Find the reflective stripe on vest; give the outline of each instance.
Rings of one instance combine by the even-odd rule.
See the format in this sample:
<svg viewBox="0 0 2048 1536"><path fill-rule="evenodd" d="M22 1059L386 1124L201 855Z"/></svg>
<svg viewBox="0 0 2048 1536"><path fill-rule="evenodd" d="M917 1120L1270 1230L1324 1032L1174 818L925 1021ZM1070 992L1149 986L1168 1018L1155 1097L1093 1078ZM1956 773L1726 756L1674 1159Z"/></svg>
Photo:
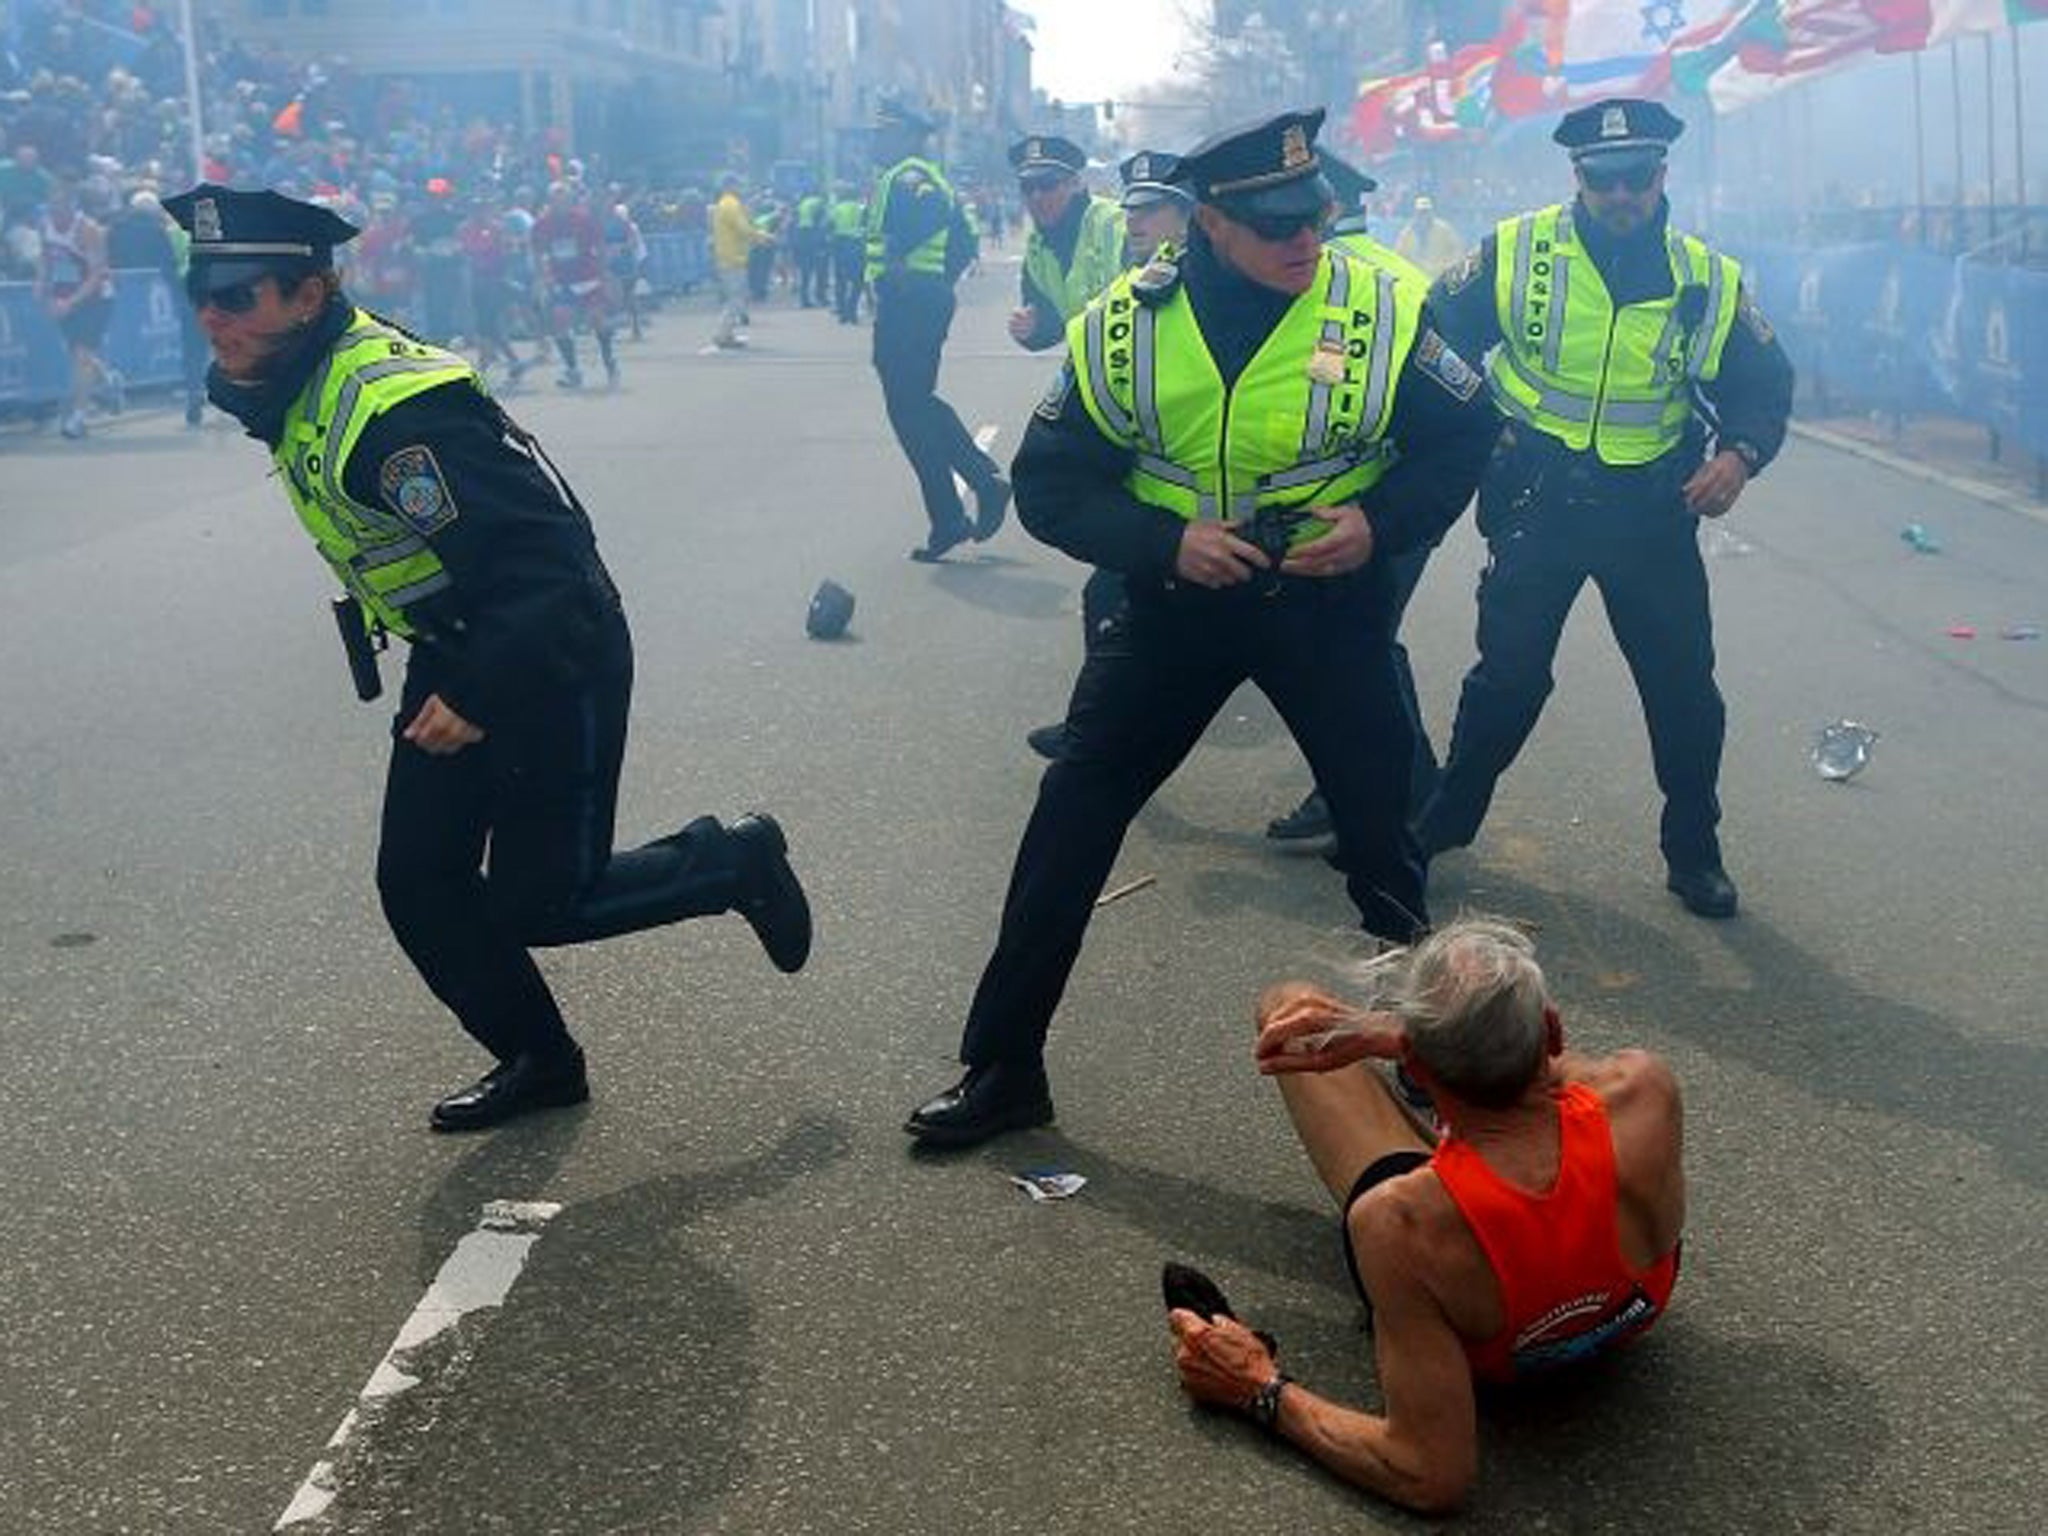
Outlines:
<svg viewBox="0 0 2048 1536"><path fill-rule="evenodd" d="M362 603L368 616L402 637L417 633L404 609L451 586L451 579L426 540L406 521L384 507L357 502L345 490L347 462L365 428L377 415L428 389L463 380L483 388L472 366L455 354L415 341L359 309L291 406L274 456L298 517L346 589Z"/></svg>
<svg viewBox="0 0 2048 1536"><path fill-rule="evenodd" d="M1575 452L1593 448L1603 462L1620 465L1650 463L1679 445L1693 413L1692 385L1716 378L1739 304L1740 265L1691 236L1670 230L1665 241L1674 285L1670 296L1615 307L1595 264L1578 240L1571 207L1559 206L1503 220L1496 231L1495 299L1503 340L1488 360L1488 379L1494 398L1506 414L1556 438ZM1680 296L1690 287L1705 293L1701 315L1689 330L1680 316Z"/></svg>
<svg viewBox="0 0 2048 1536"><path fill-rule="evenodd" d="M1401 367L1417 336L1425 289L1337 252L1325 251L1311 288L1295 300L1231 387L1225 388L1183 289L1156 309L1137 302L1127 272L1068 327L1081 401L1102 433L1135 451L1126 486L1136 498L1187 519L1248 516L1262 507L1296 508L1352 502L1383 475L1392 453L1385 441ZM1315 520L1295 532L1297 544L1325 535L1329 525Z"/></svg>
<svg viewBox="0 0 2048 1536"><path fill-rule="evenodd" d="M1023 275L1058 308L1061 322L1070 321L1124 269L1125 221L1121 207L1107 199L1090 196L1087 201L1070 264L1063 270L1053 246L1034 225L1028 238Z"/></svg>
<svg viewBox="0 0 2048 1536"><path fill-rule="evenodd" d="M941 222L939 229L905 255L904 266L909 272L933 275L944 275L951 225L952 189L935 163L913 155L897 163L882 175L869 204L866 231L865 278L872 283L886 268L886 220L895 183L907 170L917 170L930 180L948 202L948 218Z"/></svg>

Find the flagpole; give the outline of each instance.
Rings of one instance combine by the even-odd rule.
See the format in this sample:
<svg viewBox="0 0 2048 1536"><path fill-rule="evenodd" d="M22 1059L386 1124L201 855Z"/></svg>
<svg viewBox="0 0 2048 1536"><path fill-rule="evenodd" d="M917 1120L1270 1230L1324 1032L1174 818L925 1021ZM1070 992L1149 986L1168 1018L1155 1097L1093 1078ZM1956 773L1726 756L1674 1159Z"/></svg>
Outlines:
<svg viewBox="0 0 2048 1536"><path fill-rule="evenodd" d="M1927 242L1926 155L1921 51L1915 50L1910 54L1913 85L1914 160L1916 193L1916 209L1915 228L1917 241L1925 249Z"/></svg>
<svg viewBox="0 0 2048 1536"><path fill-rule="evenodd" d="M1954 237L1955 249L1951 254L1959 254L1970 245L1964 227L1966 214L1963 111L1962 104L1962 80L1958 43L1953 40L1949 43L1953 114L1955 174L1954 193L1955 221Z"/></svg>
<svg viewBox="0 0 2048 1536"><path fill-rule="evenodd" d="M2015 132L2015 170L2022 230L2030 229L2028 192L2025 167L2025 143L2023 102L2024 96L2021 57L2022 35L2016 26L2009 34L2011 53L2014 122ZM2019 260L2024 263L2027 253L2025 249L2026 238L2023 234ZM2044 459L2044 473L2048 473L2048 459Z"/></svg>
<svg viewBox="0 0 2048 1536"><path fill-rule="evenodd" d="M196 42L192 0L180 0L180 22L182 31L184 72L189 111L190 145L194 184L205 180L204 143Z"/></svg>
<svg viewBox="0 0 2048 1536"><path fill-rule="evenodd" d="M1996 239L1998 222L1998 184L1996 142L1995 85L1993 35L1988 32L1982 34L1985 96L1987 156L1987 240Z"/></svg>

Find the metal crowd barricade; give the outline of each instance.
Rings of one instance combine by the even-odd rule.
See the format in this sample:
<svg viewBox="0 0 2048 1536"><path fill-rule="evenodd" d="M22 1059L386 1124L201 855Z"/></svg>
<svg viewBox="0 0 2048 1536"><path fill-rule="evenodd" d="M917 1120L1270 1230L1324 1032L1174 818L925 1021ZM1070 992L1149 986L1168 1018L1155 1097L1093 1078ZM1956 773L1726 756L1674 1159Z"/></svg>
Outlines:
<svg viewBox="0 0 2048 1536"><path fill-rule="evenodd" d="M181 384L183 377L181 330L184 299L158 271L122 270L114 272L114 303L102 353L131 388ZM54 320L42 309L29 282L0 283L0 412L39 409L65 400L70 392L70 367L67 350Z"/></svg>

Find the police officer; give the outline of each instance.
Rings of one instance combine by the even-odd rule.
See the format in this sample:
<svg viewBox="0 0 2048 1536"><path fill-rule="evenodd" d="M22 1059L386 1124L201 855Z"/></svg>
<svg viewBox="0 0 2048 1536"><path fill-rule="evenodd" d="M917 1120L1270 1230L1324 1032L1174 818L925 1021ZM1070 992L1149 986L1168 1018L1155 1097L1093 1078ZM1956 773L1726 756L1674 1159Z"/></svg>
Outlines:
<svg viewBox="0 0 2048 1536"><path fill-rule="evenodd" d="M1410 752L1383 620L1390 557L1433 537L1463 509L1497 427L1476 375L1443 344L1424 309L1423 294L1320 244L1331 193L1313 149L1323 112L1286 112L1203 142L1180 171L1198 203L1185 259L1122 275L1069 329L1070 362L1032 420L1014 465L1023 520L1033 534L1078 558L1125 574L1129 613L1115 640L1088 655L1075 690L1070 748L1047 768L1017 856L998 937L969 1012L961 1050L966 1076L912 1113L906 1130L928 1144L959 1147L1052 1117L1042 1052L1048 1025L1127 827L1239 684L1252 679L1279 710L1330 797L1350 893L1370 933L1404 942L1424 927L1423 868L1403 818Z"/></svg>
<svg viewBox="0 0 2048 1536"><path fill-rule="evenodd" d="M922 152L936 125L898 100L885 99L878 108L873 152L882 170L869 205L865 273L876 304L871 358L882 386L889 421L917 477L929 525L927 540L910 558L932 563L969 538L984 541L1000 529L1010 498L1010 485L936 390L941 351L955 310L953 283L973 258L972 241L956 197L939 167ZM976 495L977 516L970 524L953 481L956 469Z"/></svg>
<svg viewBox="0 0 2048 1536"><path fill-rule="evenodd" d="M852 185L841 182L829 210L830 244L834 308L839 324L857 324L859 301L863 286L865 205Z"/></svg>
<svg viewBox="0 0 2048 1536"><path fill-rule="evenodd" d="M1014 143L1007 152L1030 223L1022 266L1020 306L1009 316L1008 334L1027 350L1045 350L1063 341L1068 323L1125 268L1125 222L1119 204L1090 193L1080 180L1087 156L1079 146L1057 135L1030 135Z"/></svg>
<svg viewBox="0 0 2048 1536"><path fill-rule="evenodd" d="M1492 349L1487 382L1509 423L1481 489L1479 521L1491 555L1478 587L1478 660L1464 681L1445 771L1418 829L1428 853L1466 845L1479 831L1497 781L1526 741L1552 685L1551 662L1569 610L1586 580L1596 582L1642 701L1663 805L1660 838L1670 888L1694 914L1725 919L1737 910L1737 892L1722 866L1717 789L1725 710L1715 683L1707 581L1697 543L1698 519L1722 516L1781 447L1792 398L1793 368L1746 291L1739 264L1671 226L1664 192L1667 150L1684 125L1659 103L1611 98L1567 114L1552 137L1570 152L1579 191L1573 203L1509 217L1438 284L1435 301L1450 340L1472 357Z"/></svg>
<svg viewBox="0 0 2048 1536"><path fill-rule="evenodd" d="M1162 151L1139 150L1119 165L1126 236L1123 266L1142 266L1163 251L1174 252L1184 247L1193 202L1187 191L1173 180L1178 171L1179 157ZM1123 578L1117 571L1097 568L1083 587L1082 605L1084 651L1112 633L1126 604ZM1068 729L1065 718L1028 731L1027 744L1042 757L1055 758L1065 749Z"/></svg>
<svg viewBox="0 0 2048 1536"><path fill-rule="evenodd" d="M802 194L796 205L792 238L794 256L797 264L800 306L804 308L822 307L826 301L826 279L828 205L822 190L814 188Z"/></svg>
<svg viewBox="0 0 2048 1536"><path fill-rule="evenodd" d="M1155 150L1139 150L1120 163L1121 198L1126 230L1125 266L1141 266L1152 260L1163 247L1177 251L1184 248L1193 204L1187 189L1176 182L1180 161L1177 155Z"/></svg>
<svg viewBox="0 0 2048 1536"><path fill-rule="evenodd" d="M811 918L774 819L751 814L726 827L705 816L632 852L612 853L611 839L633 668L623 611L579 502L528 437L487 394L470 364L356 307L339 288L332 251L358 231L331 211L276 194L203 184L164 205L192 239L187 288L213 352L209 397L270 449L294 510L350 596L337 606L362 695L377 691L372 637L395 633L412 645L389 766L377 863L378 890L393 933L430 988L497 1062L480 1080L433 1106L435 1130L470 1130L588 1097L584 1059L527 948L574 943L723 911L740 912L781 970L800 969L810 948Z"/></svg>
<svg viewBox="0 0 2048 1536"><path fill-rule="evenodd" d="M1326 238L1335 248L1426 291L1430 279L1420 268L1369 233L1366 199L1377 187L1377 180L1330 153L1322 154L1323 170L1337 197L1337 211ZM1394 631L1393 652L1398 686L1414 740L1409 806L1418 811L1433 791L1438 765L1420 710L1409 654L1398 633L1401 619L1435 547L1435 540L1416 546L1391 561L1395 578L1387 617ZM1303 841L1328 837L1334 830L1326 797L1313 786L1293 810L1267 823L1266 837L1279 842Z"/></svg>

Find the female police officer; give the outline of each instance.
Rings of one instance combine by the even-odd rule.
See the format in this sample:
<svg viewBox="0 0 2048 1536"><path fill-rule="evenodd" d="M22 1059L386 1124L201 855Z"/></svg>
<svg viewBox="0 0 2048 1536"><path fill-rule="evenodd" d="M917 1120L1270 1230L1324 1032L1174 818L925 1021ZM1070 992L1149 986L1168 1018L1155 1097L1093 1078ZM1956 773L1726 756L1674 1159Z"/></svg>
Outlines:
<svg viewBox="0 0 2048 1536"><path fill-rule="evenodd" d="M295 511L350 595L340 608L361 694L377 692L370 638L394 632L412 645L383 806L377 885L394 934L433 992L498 1062L481 1080L434 1105L433 1128L466 1131L588 1097L583 1058L526 947L581 942L720 911L739 911L782 971L800 969L810 948L810 914L773 818L751 814L726 827L705 816L641 848L614 855L610 843L629 706L633 656L621 605L580 505L527 437L484 392L470 365L355 307L339 289L330 254L357 231L329 210L281 196L204 184L164 204L192 237L188 290L214 353L208 395L270 448Z"/></svg>

